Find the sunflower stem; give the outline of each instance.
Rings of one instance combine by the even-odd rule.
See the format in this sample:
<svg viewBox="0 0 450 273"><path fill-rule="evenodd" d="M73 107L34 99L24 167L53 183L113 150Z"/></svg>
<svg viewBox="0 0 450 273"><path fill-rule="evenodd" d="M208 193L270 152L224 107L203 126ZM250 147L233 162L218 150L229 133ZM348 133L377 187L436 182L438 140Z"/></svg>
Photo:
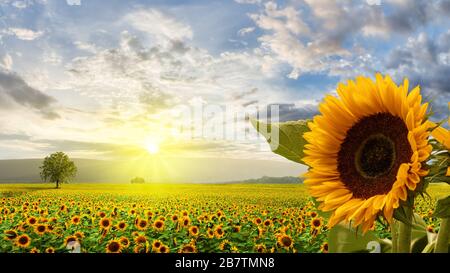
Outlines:
<svg viewBox="0 0 450 273"><path fill-rule="evenodd" d="M392 244L392 253L397 253L398 249L398 224L396 220L394 219L393 219L391 224L391 228Z"/></svg>
<svg viewBox="0 0 450 273"><path fill-rule="evenodd" d="M448 249L450 234L450 218L442 218L438 235L435 248L435 253L448 253Z"/></svg>
<svg viewBox="0 0 450 273"><path fill-rule="evenodd" d="M412 228L411 224L413 212L412 208L406 206L404 207L407 220L410 223L406 223L400 222L399 224L398 237L398 241L397 252L400 253L410 253L411 251Z"/></svg>

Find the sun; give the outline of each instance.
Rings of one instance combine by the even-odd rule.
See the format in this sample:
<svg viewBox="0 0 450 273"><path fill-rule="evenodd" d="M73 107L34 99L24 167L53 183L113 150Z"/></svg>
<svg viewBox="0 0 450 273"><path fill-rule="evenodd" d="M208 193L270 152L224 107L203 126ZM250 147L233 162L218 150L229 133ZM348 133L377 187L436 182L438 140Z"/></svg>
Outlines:
<svg viewBox="0 0 450 273"><path fill-rule="evenodd" d="M146 145L146 149L149 153L150 154L154 155L159 153L160 149L159 145L158 144L158 143L151 141L147 141Z"/></svg>

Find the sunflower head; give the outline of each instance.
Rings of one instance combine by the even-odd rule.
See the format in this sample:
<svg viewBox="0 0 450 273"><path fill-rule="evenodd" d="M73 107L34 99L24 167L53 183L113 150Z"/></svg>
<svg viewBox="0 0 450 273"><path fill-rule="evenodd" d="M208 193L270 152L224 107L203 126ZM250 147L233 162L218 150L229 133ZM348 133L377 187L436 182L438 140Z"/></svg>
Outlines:
<svg viewBox="0 0 450 273"><path fill-rule="evenodd" d="M160 240L156 240L155 241L154 240L152 244L152 248L155 252L157 250L163 245L161 241Z"/></svg>
<svg viewBox="0 0 450 273"><path fill-rule="evenodd" d="M211 239L214 238L214 231L210 228L208 228L207 233L207 237Z"/></svg>
<svg viewBox="0 0 450 273"><path fill-rule="evenodd" d="M146 230L148 226L148 221L144 219L139 219L138 221L137 219L136 227L140 230Z"/></svg>
<svg viewBox="0 0 450 273"><path fill-rule="evenodd" d="M333 211L328 224L329 228L342 221L352 221L354 227L362 224L362 230L367 231L373 224L378 215L383 215L390 223L394 209L398 208L401 201L406 201L409 191L414 191L427 172L423 167L432 149L428 142L429 132L429 125L426 121L427 103L422 104L419 86L408 92L408 80L404 81L403 85L397 86L388 76L384 77L377 73L376 81L361 76L354 81L349 81L347 85L339 84L337 89L338 97L327 95L319 108L321 115L316 116L308 125L310 132L305 133L304 137L307 143L304 150L305 156L303 160L311 168L305 175L305 182L312 196L321 203L319 208L325 211Z"/></svg>
<svg viewBox="0 0 450 273"><path fill-rule="evenodd" d="M214 233L215 237L219 239L223 237L225 234L225 230L224 232L223 227L224 226L220 225L218 226L214 229Z"/></svg>
<svg viewBox="0 0 450 273"><path fill-rule="evenodd" d="M265 253L267 250L265 245L263 244L257 244L256 246L255 244L255 249L257 253Z"/></svg>
<svg viewBox="0 0 450 273"><path fill-rule="evenodd" d="M179 253L196 253L197 251L197 249L195 245L191 243L192 244L187 244L182 246L179 251Z"/></svg>
<svg viewBox="0 0 450 273"><path fill-rule="evenodd" d="M146 236L142 235L138 235L140 236L137 236L134 240L136 244L144 244L148 241L147 240Z"/></svg>
<svg viewBox="0 0 450 273"><path fill-rule="evenodd" d="M278 236L278 244L282 247L288 249L292 247L293 246L293 242L292 238L288 235L284 234L282 234Z"/></svg>
<svg viewBox="0 0 450 273"><path fill-rule="evenodd" d="M17 237L16 242L17 246L24 248L27 248L31 243L31 238L26 234L24 234Z"/></svg>
<svg viewBox="0 0 450 273"><path fill-rule="evenodd" d="M43 235L47 230L47 226L43 224L37 224L39 225L35 225L35 232L40 235Z"/></svg>
<svg viewBox="0 0 450 273"><path fill-rule="evenodd" d="M121 237L119 240L120 244L125 248L129 246L130 244L130 242L128 238L126 237Z"/></svg>
<svg viewBox="0 0 450 273"><path fill-rule="evenodd" d="M310 224L311 228L316 229L318 229L322 227L322 219L320 218L314 218L312 219Z"/></svg>
<svg viewBox="0 0 450 273"><path fill-rule="evenodd" d="M170 249L169 247L165 245L161 245L158 250L157 252L160 253L170 253Z"/></svg>
<svg viewBox="0 0 450 273"><path fill-rule="evenodd" d="M100 227L103 229L107 229L111 227L112 223L110 219L108 218L102 218L99 223Z"/></svg>
<svg viewBox="0 0 450 273"><path fill-rule="evenodd" d="M67 236L64 241L64 244L67 245L72 242L78 241L78 237L74 236L70 235L72 236Z"/></svg>
<svg viewBox="0 0 450 273"><path fill-rule="evenodd" d="M109 253L120 253L122 249L122 247L121 243L117 240L112 240L107 244L106 248L106 252Z"/></svg>
<svg viewBox="0 0 450 273"><path fill-rule="evenodd" d="M165 223L163 222L165 221L160 220L156 220L153 224L154 229L158 230L156 231L160 231L164 230Z"/></svg>
<svg viewBox="0 0 450 273"><path fill-rule="evenodd" d="M122 221L118 223L117 226L118 229L124 231L126 229L127 225L125 221Z"/></svg>
<svg viewBox="0 0 450 273"><path fill-rule="evenodd" d="M30 225L35 225L37 223L37 219L36 218L32 216L33 217L29 217L27 220L27 223Z"/></svg>
<svg viewBox="0 0 450 273"><path fill-rule="evenodd" d="M18 233L14 230L7 230L3 233L5 234L5 238L8 240L13 240L17 238L18 237Z"/></svg>
<svg viewBox="0 0 450 273"><path fill-rule="evenodd" d="M77 225L80 223L80 217L78 216L73 216L71 220L72 224Z"/></svg>
<svg viewBox="0 0 450 273"><path fill-rule="evenodd" d="M184 227L188 227L190 225L191 221L189 217L188 216L184 216L181 220L181 225Z"/></svg>
<svg viewBox="0 0 450 273"><path fill-rule="evenodd" d="M55 253L55 249L52 247L48 247L47 249L46 247L45 253Z"/></svg>
<svg viewBox="0 0 450 273"><path fill-rule="evenodd" d="M199 228L196 226L191 226L189 229L189 234L192 236L198 236L199 234Z"/></svg>
<svg viewBox="0 0 450 273"><path fill-rule="evenodd" d="M80 240L84 238L85 237L84 232L78 231L74 233L74 236L78 238Z"/></svg>
<svg viewBox="0 0 450 273"><path fill-rule="evenodd" d="M271 219L266 219L263 223L263 224L265 227L269 227L273 225L273 223Z"/></svg>
<svg viewBox="0 0 450 273"><path fill-rule="evenodd" d="M30 253L36 254L34 253L40 253L40 252L37 248L32 248L30 251Z"/></svg>

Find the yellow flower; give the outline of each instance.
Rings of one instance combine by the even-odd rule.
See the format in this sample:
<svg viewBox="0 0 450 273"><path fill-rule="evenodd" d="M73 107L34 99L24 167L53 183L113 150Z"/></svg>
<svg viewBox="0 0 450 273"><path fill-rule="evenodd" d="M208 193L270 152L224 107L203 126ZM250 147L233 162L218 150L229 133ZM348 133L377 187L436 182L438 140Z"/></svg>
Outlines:
<svg viewBox="0 0 450 273"><path fill-rule="evenodd" d="M432 129L431 135L438 141L443 145L444 145L446 149L450 150L450 131L442 127L438 127L437 126L438 125L434 123L429 121L429 126L435 128L433 127L437 127L433 131ZM450 167L447 167L447 169L446 176L450 176ZM450 124L450 118L448 123ZM450 107L450 102L449 104L449 109Z"/></svg>
<svg viewBox="0 0 450 273"><path fill-rule="evenodd" d="M400 200L406 200L408 190L414 191L417 185L428 172L422 168L423 162L427 160L432 150L428 142L430 124L426 122L427 103L423 104L419 86L408 93L409 82L406 78L403 85L397 86L389 76L383 77L377 73L375 82L369 78L359 77L354 81L349 81L347 85L339 84L337 91L339 97L328 95L319 107L321 114L315 117L308 125L311 131L304 134L306 141L304 162L311 167L305 176L305 182L312 196L321 202L320 209L333 212L328 224L330 228L342 221L351 221L354 227L362 224L362 230L366 231L371 228L377 216L381 214L391 222L394 209L398 208Z"/></svg>
<svg viewBox="0 0 450 273"><path fill-rule="evenodd" d="M277 240L279 245L284 248L288 249L293 246L293 242L292 238L288 235L284 234L282 234L278 236L278 240Z"/></svg>
<svg viewBox="0 0 450 273"><path fill-rule="evenodd" d="M168 253L170 252L170 248L169 247L165 245L161 245L158 250L157 252L160 253Z"/></svg>
<svg viewBox="0 0 450 273"><path fill-rule="evenodd" d="M102 218L99 223L100 227L104 229L107 229L111 227L112 223L110 219L106 218Z"/></svg>
<svg viewBox="0 0 450 273"><path fill-rule="evenodd" d="M137 219L136 227L140 230L146 230L148 226L148 221L144 219L139 219L138 221Z"/></svg>
<svg viewBox="0 0 450 273"><path fill-rule="evenodd" d="M130 242L128 238L126 237L121 237L119 240L120 244L125 248L129 246L130 244Z"/></svg>
<svg viewBox="0 0 450 273"><path fill-rule="evenodd" d="M179 253L196 253L197 251L197 250L196 246L192 243L184 245L183 245L179 251Z"/></svg>
<svg viewBox="0 0 450 273"><path fill-rule="evenodd" d="M36 228L34 228L36 233L40 235L43 235L47 230L47 226L42 224L39 224L34 227Z"/></svg>
<svg viewBox="0 0 450 273"><path fill-rule="evenodd" d="M18 237L17 236L16 243L19 247L26 248L30 245L31 241L31 239L28 235L24 234L22 235Z"/></svg>
<svg viewBox="0 0 450 273"><path fill-rule="evenodd" d="M124 231L126 229L127 225L125 221L120 221L117 225L117 229L122 230L120 231Z"/></svg>
<svg viewBox="0 0 450 273"><path fill-rule="evenodd" d="M153 240L152 246L152 250L155 252L157 252L162 245L163 245L161 241L159 240L155 240L154 242Z"/></svg>
<svg viewBox="0 0 450 273"><path fill-rule="evenodd" d="M164 221L158 220L154 222L153 225L154 229L158 230L159 231L165 230L164 229L165 224Z"/></svg>
<svg viewBox="0 0 450 273"><path fill-rule="evenodd" d="M109 253L120 253L122 249L122 247L121 243L117 240L111 240L106 247L106 252Z"/></svg>
<svg viewBox="0 0 450 273"><path fill-rule="evenodd" d="M55 253L55 249L52 247L48 247L47 249L46 247L45 253Z"/></svg>
<svg viewBox="0 0 450 273"><path fill-rule="evenodd" d="M321 218L313 218L310 223L310 226L314 229L320 229L318 228L322 227L322 222Z"/></svg>
<svg viewBox="0 0 450 273"><path fill-rule="evenodd" d="M192 236L198 236L199 234L199 228L196 226L191 226L189 229L189 234Z"/></svg>

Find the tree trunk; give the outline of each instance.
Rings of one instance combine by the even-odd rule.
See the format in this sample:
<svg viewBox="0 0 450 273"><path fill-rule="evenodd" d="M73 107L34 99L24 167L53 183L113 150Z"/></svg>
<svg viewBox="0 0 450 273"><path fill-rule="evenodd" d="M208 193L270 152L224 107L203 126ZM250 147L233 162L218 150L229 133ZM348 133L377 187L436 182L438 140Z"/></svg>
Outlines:
<svg viewBox="0 0 450 273"><path fill-rule="evenodd" d="M59 180L57 180L56 183L56 187L58 190L59 186Z"/></svg>

